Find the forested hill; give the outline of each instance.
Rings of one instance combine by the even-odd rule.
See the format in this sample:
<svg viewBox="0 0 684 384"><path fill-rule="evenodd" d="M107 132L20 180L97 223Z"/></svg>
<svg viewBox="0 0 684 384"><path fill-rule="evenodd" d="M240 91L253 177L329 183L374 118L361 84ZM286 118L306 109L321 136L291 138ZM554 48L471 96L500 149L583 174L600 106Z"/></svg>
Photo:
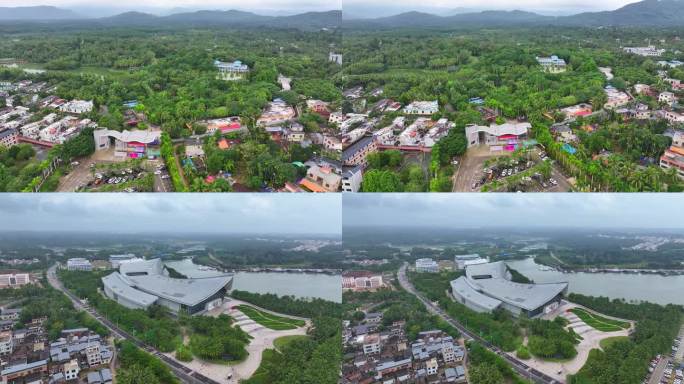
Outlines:
<svg viewBox="0 0 684 384"><path fill-rule="evenodd" d="M127 12L114 16L102 18L80 18L77 13L67 10L55 9L55 15L45 9L53 7L25 7L21 8L0 8L0 23L5 25L35 27L39 25L43 27L55 26L60 27L140 27L161 28L230 27L243 28L260 27L283 28L293 28L307 30L326 28L337 28L341 23L342 14L340 10L334 10L319 12L310 12L287 16L264 16L249 12L233 10L224 11L208 10L174 14L166 16L157 16L152 14L137 12Z"/></svg>
<svg viewBox="0 0 684 384"><path fill-rule="evenodd" d="M643 0L612 11L579 13L575 15L558 17L542 15L518 10L510 11L488 11L442 16L419 12L409 12L387 17L372 19L344 19L345 28L451 28L497 27L516 26L584 26L588 27L609 26L668 27L684 27L684 0Z"/></svg>

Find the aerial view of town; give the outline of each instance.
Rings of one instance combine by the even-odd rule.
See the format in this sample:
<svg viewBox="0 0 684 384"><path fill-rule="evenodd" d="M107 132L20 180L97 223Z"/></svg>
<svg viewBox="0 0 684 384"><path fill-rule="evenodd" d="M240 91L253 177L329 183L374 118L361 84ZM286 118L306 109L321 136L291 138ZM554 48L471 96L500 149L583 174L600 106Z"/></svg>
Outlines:
<svg viewBox="0 0 684 384"><path fill-rule="evenodd" d="M181 12L163 17L133 12L106 17L88 18L75 14L59 15L60 9L0 8L0 191L117 192L338 192L341 184L340 148L336 127L328 122L330 112L340 108L342 93L330 79L342 63L339 9L329 10L275 17L236 11L214 12Z"/></svg>
<svg viewBox="0 0 684 384"><path fill-rule="evenodd" d="M132 199L104 218L93 218L100 210L108 210L118 200L112 195L93 195L85 204L73 194L71 199L60 195L40 195L43 199L16 196L0 201L0 363L1 383L80 383L95 384L186 383L190 384L337 383L341 358L342 289L340 271L332 261L342 252L339 198L267 199L245 194L230 203L217 194L208 197L171 195L156 199ZM306 206L317 209L336 208L314 219L298 213ZM64 208L72 212L68 219L62 215ZM240 224L225 222L226 215Z"/></svg>
<svg viewBox="0 0 684 384"><path fill-rule="evenodd" d="M390 15L382 8L397 6L381 0L376 7L352 0L343 4L343 66L336 78L343 89L342 115L330 114L338 125L342 142L342 161L348 172L359 174L344 189L355 192L550 192L589 191L600 192L681 191L684 187L684 108L679 101L684 94L684 50L681 0L647 0L595 13L580 13L554 17L530 12L524 7L543 6L547 1L497 2L509 4L510 11L485 8L491 5L465 1L443 2L404 2L403 12ZM483 12L455 9L464 3ZM441 10L429 9L432 3L441 5Z"/></svg>
<svg viewBox="0 0 684 384"><path fill-rule="evenodd" d="M342 383L619 383L680 384L684 378L684 295L684 229L679 218L684 206L671 206L678 199L639 195L547 195L559 197L528 200L518 194L480 195L385 194L372 196L350 195L344 197L343 242L346 267L342 275L344 318Z"/></svg>

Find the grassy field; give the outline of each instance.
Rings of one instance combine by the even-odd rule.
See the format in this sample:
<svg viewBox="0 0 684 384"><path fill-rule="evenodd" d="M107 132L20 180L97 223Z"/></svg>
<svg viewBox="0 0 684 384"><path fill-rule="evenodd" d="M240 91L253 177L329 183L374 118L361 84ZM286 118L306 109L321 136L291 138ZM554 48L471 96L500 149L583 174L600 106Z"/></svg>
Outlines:
<svg viewBox="0 0 684 384"><path fill-rule="evenodd" d="M277 330L291 330L305 325L305 321L278 316L258 310L248 305L239 305L237 308L255 322L270 329Z"/></svg>
<svg viewBox="0 0 684 384"><path fill-rule="evenodd" d="M611 345L622 340L627 340L630 338L626 336L615 336L617 337L612 337L601 340L600 343L601 348L605 351L605 349L609 347Z"/></svg>
<svg viewBox="0 0 684 384"><path fill-rule="evenodd" d="M575 314L583 321L588 325L600 331L607 332L611 332L618 331L629 328L630 324L626 322L605 318L591 313L584 310L580 308L574 308L569 311Z"/></svg>

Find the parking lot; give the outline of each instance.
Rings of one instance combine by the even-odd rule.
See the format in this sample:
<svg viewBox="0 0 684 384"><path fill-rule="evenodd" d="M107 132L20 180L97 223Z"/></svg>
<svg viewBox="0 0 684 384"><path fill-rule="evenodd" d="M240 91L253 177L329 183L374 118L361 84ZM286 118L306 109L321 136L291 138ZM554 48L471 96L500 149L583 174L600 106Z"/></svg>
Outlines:
<svg viewBox="0 0 684 384"><path fill-rule="evenodd" d="M154 172L154 184L153 191L158 192L169 192L173 191L169 175L160 159L148 160L143 161L140 169L130 169L120 170L116 172L106 172L98 170L109 165L124 163L128 159L121 157L115 157L112 150L106 151L98 151L88 158L81 159L71 164L71 171L61 179L57 191L60 192L75 192L81 190L91 190L95 191L101 189L105 186L113 186L122 185L143 177L142 174L149 172ZM128 192L136 192L135 188L128 188L122 187L121 190Z"/></svg>

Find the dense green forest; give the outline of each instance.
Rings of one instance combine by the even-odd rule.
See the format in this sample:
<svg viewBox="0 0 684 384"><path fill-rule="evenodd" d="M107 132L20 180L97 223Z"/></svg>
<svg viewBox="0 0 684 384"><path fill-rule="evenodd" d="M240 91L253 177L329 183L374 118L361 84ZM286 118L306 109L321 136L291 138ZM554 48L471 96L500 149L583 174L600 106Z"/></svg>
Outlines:
<svg viewBox="0 0 684 384"><path fill-rule="evenodd" d="M629 339L618 341L610 345L602 351L595 349L591 351L588 360L579 373L571 377L570 384L598 384L619 383L624 384L641 383L648 372L648 362L657 355L668 352L672 343L678 332L682 323L683 307L674 305L663 306L644 302L636 304L618 299L611 300L605 297L593 297L570 293L569 300L612 316L636 321L636 329Z"/></svg>

